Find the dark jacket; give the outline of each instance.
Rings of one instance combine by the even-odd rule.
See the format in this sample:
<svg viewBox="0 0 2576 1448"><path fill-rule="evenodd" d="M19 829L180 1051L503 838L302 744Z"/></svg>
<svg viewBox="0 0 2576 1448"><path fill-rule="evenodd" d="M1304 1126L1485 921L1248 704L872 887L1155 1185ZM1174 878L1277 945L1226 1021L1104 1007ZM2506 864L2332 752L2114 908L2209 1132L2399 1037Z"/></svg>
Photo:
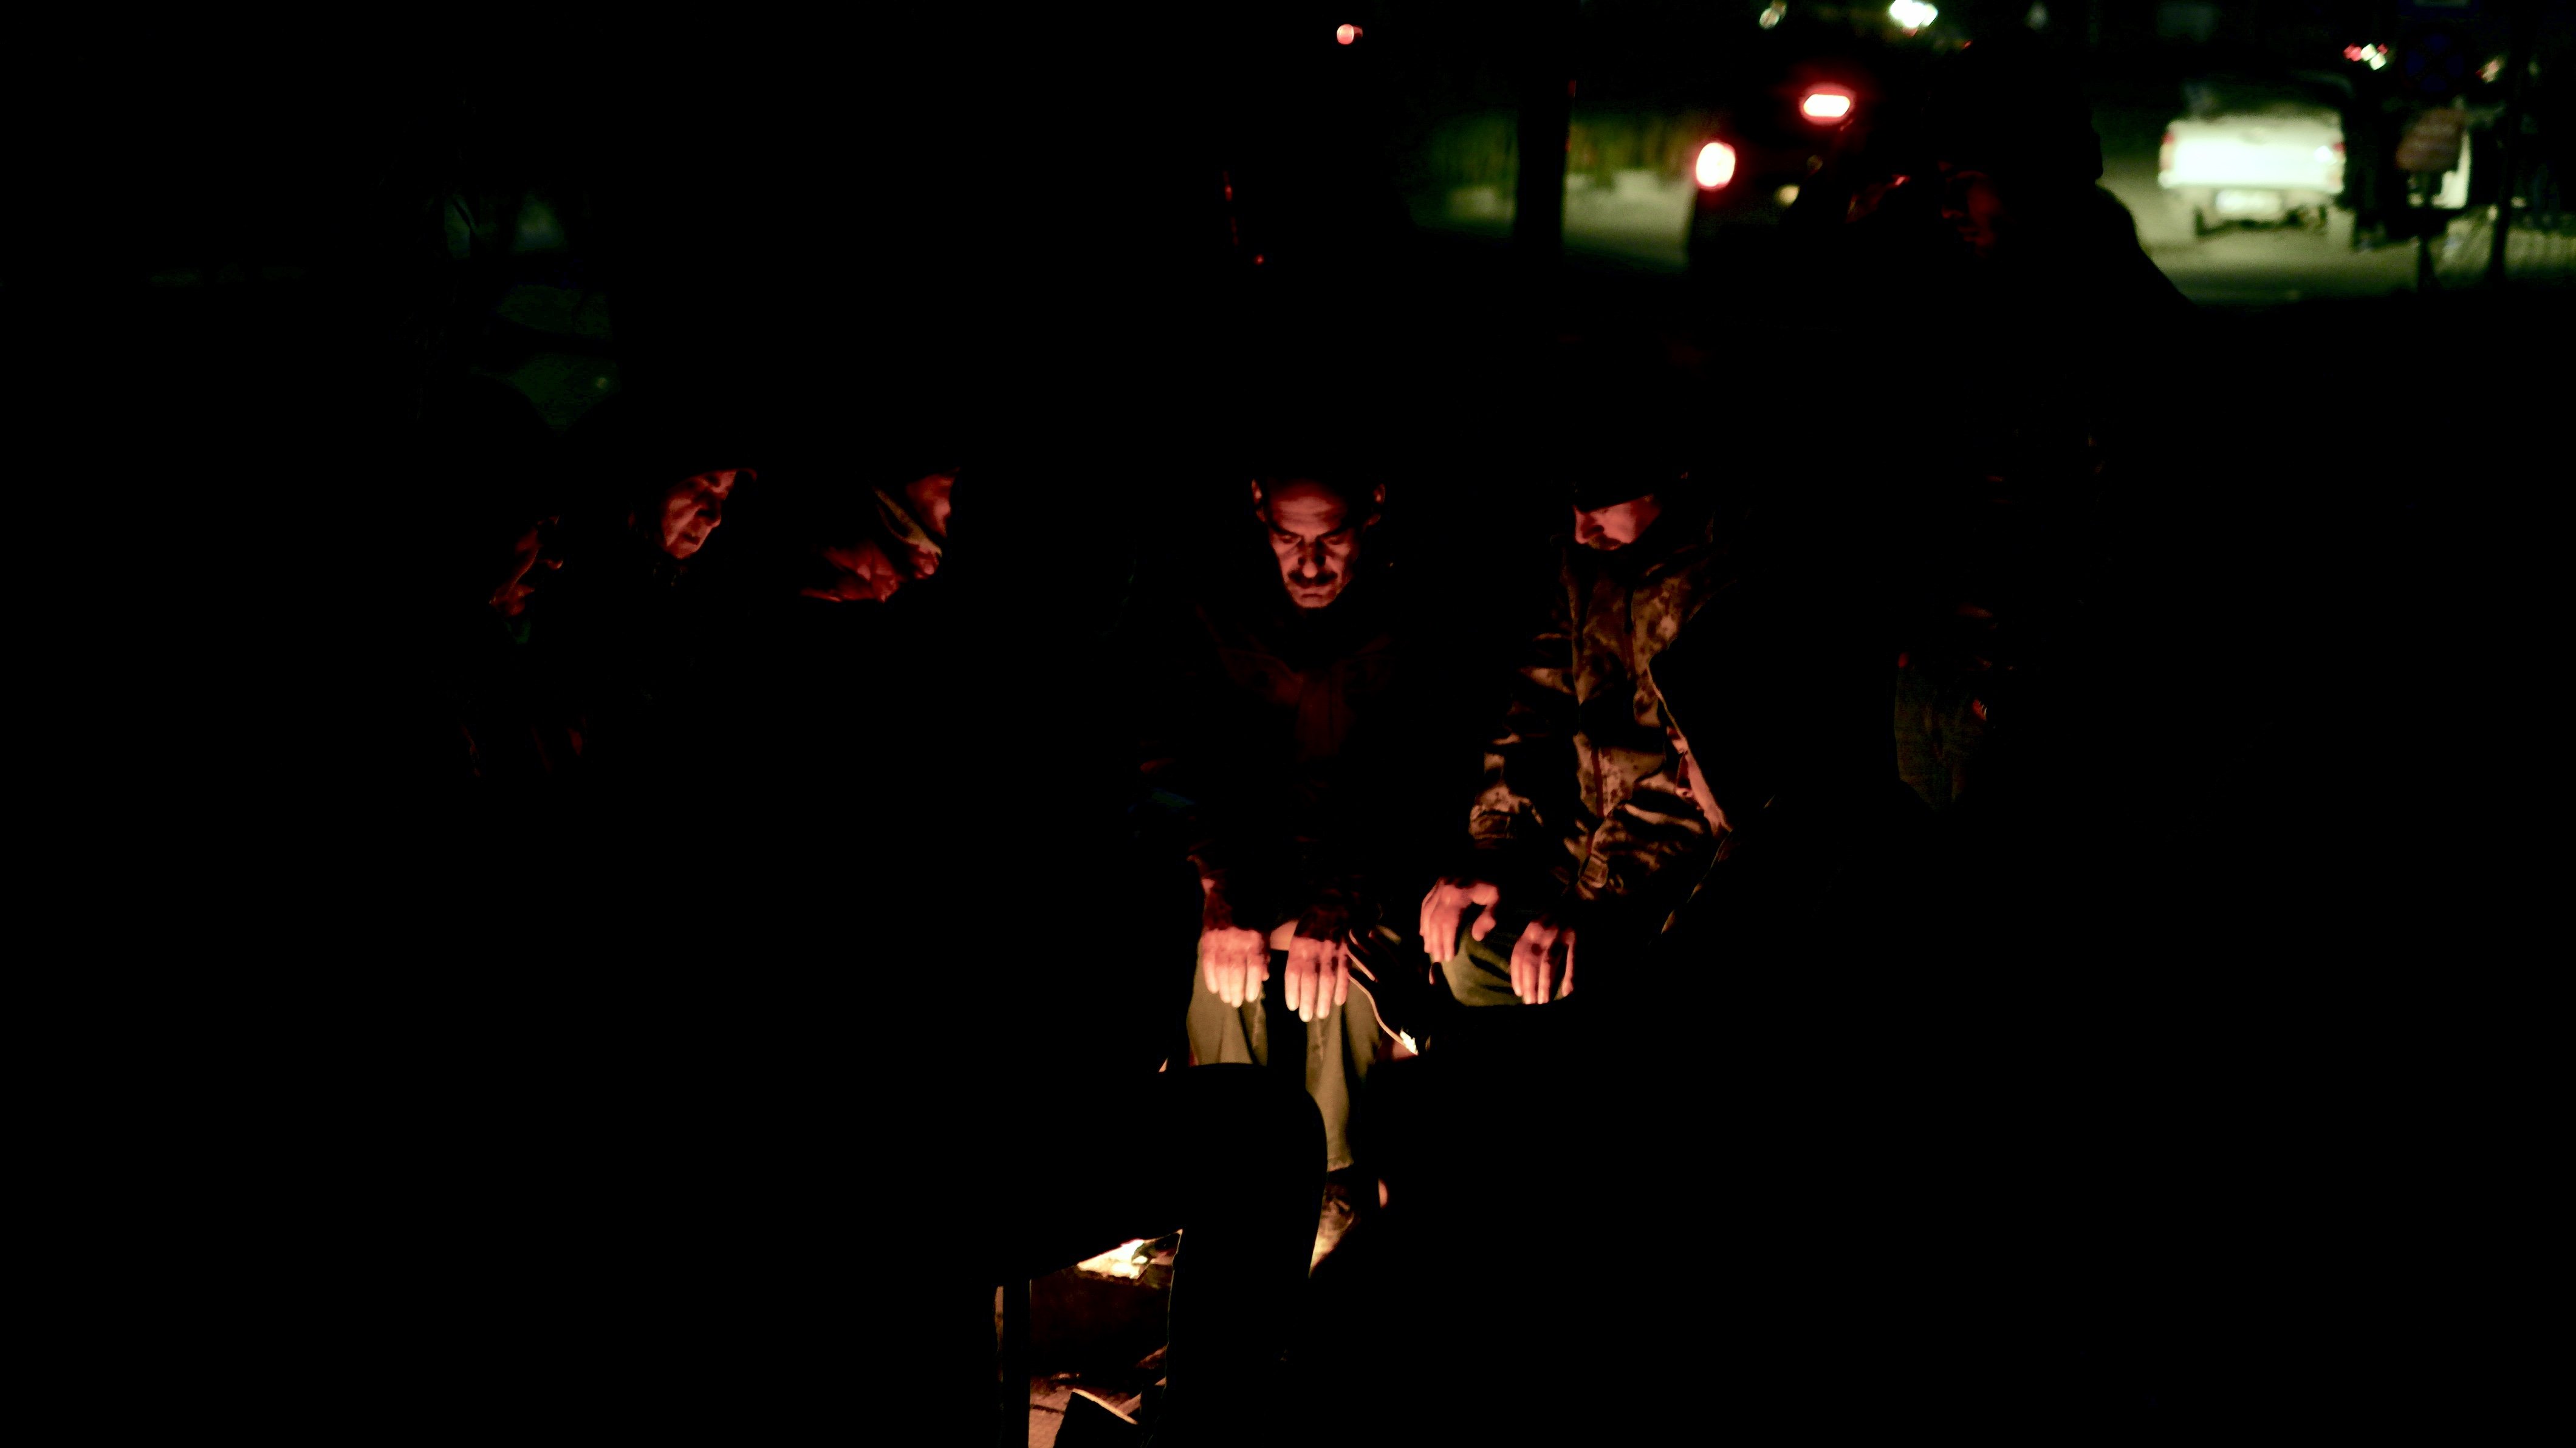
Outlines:
<svg viewBox="0 0 2576 1448"><path fill-rule="evenodd" d="M1659 710L1644 685L1645 670L1694 609L1731 583L1735 571L1712 504L1695 499L1665 512L1644 535L1623 549L1601 554L1566 542L1547 617L1523 653L1502 730L1487 743L1483 783L1470 811L1469 831L1483 869L1507 879L1540 874L1585 901L1622 899L1646 891L1670 862L1703 854L1709 842L1707 823L1685 799Z"/></svg>
<svg viewBox="0 0 2576 1448"><path fill-rule="evenodd" d="M1437 827L1437 797L1423 787L1431 772L1415 735L1427 716L1417 644L1383 560L1364 547L1360 572L1330 607L1303 611L1289 601L1267 552L1245 548L1238 565L1195 581L1187 598L1173 601L1146 648L1148 710L1139 733L1145 779L1168 797L1191 802L1188 856L1232 907L1238 924L1261 928L1338 909L1363 931L1383 914L1393 896L1418 889L1421 854Z"/></svg>
<svg viewBox="0 0 2576 1448"><path fill-rule="evenodd" d="M1929 809L1894 774L1886 722L1885 677L1868 632L1831 604L1776 583L1741 586L1710 602L1658 659L1651 679L1668 715L1697 758L1726 827L1665 927L1655 953L1674 962L1738 955L1764 965L1843 948L1886 945L1912 922L1930 824Z"/></svg>

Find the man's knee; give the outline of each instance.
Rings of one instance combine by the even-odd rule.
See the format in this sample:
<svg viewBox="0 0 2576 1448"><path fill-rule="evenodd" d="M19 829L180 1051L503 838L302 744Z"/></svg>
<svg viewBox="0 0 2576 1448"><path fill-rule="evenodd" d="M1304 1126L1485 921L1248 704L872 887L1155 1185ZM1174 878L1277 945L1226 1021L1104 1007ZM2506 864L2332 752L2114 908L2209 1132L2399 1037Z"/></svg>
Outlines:
<svg viewBox="0 0 2576 1448"><path fill-rule="evenodd" d="M1510 942L1498 933L1484 941L1467 941L1441 968L1454 999L1467 1006L1513 1005L1522 1003L1512 988L1509 965Z"/></svg>

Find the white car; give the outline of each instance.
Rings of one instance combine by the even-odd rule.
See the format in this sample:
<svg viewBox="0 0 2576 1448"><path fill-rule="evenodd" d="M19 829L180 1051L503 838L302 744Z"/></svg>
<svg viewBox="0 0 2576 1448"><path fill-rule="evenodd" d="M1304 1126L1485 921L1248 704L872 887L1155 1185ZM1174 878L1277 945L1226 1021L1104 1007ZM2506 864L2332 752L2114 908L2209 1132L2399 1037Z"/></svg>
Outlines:
<svg viewBox="0 0 2576 1448"><path fill-rule="evenodd" d="M2335 110L2298 98L2272 97L2206 105L2197 116L2175 119L2165 130L2159 152L2159 184L2174 204L2191 218L2195 236L2204 236L2239 222L2281 222L2296 219L2323 230L2329 209L2344 190L2344 145L2340 117Z"/></svg>

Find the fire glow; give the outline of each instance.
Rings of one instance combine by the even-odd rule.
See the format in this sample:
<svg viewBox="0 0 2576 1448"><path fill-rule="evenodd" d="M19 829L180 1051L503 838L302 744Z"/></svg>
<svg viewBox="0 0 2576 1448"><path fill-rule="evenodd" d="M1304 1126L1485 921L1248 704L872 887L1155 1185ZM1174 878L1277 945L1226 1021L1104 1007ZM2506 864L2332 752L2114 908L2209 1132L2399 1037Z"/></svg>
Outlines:
<svg viewBox="0 0 2576 1448"><path fill-rule="evenodd" d="M1141 1249L1148 1245L1144 1239L1135 1239L1125 1243L1109 1251L1076 1264L1076 1270L1085 1273L1133 1280L1141 1276L1148 1259Z"/></svg>

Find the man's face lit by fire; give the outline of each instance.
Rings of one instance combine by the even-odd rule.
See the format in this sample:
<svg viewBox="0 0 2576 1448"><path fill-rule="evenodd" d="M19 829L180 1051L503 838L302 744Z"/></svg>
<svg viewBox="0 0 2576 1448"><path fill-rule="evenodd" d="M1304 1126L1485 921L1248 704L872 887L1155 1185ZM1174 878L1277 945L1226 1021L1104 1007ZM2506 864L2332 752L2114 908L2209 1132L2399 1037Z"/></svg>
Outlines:
<svg viewBox="0 0 2576 1448"><path fill-rule="evenodd" d="M1313 480L1291 479L1267 494L1257 482L1252 492L1281 572L1282 582L1292 602L1301 609L1321 609L1333 603L1348 584L1367 519L1355 517L1340 495Z"/></svg>
<svg viewBox="0 0 2576 1448"><path fill-rule="evenodd" d="M702 473L677 481L663 494L661 514L657 524L662 551L675 560L686 560L700 550L722 521L724 505L738 483L755 480L755 471L748 469L724 469Z"/></svg>
<svg viewBox="0 0 2576 1448"><path fill-rule="evenodd" d="M906 575L874 538L864 538L853 544L823 548L819 554L829 577L826 583L808 586L802 590L808 596L839 601L881 602L892 597L904 583Z"/></svg>
<svg viewBox="0 0 2576 1448"><path fill-rule="evenodd" d="M1660 503L1652 494L1590 510L1579 508L1574 509L1574 539L1581 546L1603 552L1614 551L1635 542L1660 515Z"/></svg>
<svg viewBox="0 0 2576 1448"><path fill-rule="evenodd" d="M487 599L488 605L503 618L520 617L544 576L560 568L563 562L556 549L554 531L559 520L551 517L531 523L525 532L510 542L506 561L501 570L502 580Z"/></svg>
<svg viewBox="0 0 2576 1448"><path fill-rule="evenodd" d="M902 492L910 513L935 537L944 541L952 506L956 473L951 471L926 475L906 485ZM941 555L926 548L913 546L905 549L899 564L905 576L914 579L924 579L936 574Z"/></svg>

